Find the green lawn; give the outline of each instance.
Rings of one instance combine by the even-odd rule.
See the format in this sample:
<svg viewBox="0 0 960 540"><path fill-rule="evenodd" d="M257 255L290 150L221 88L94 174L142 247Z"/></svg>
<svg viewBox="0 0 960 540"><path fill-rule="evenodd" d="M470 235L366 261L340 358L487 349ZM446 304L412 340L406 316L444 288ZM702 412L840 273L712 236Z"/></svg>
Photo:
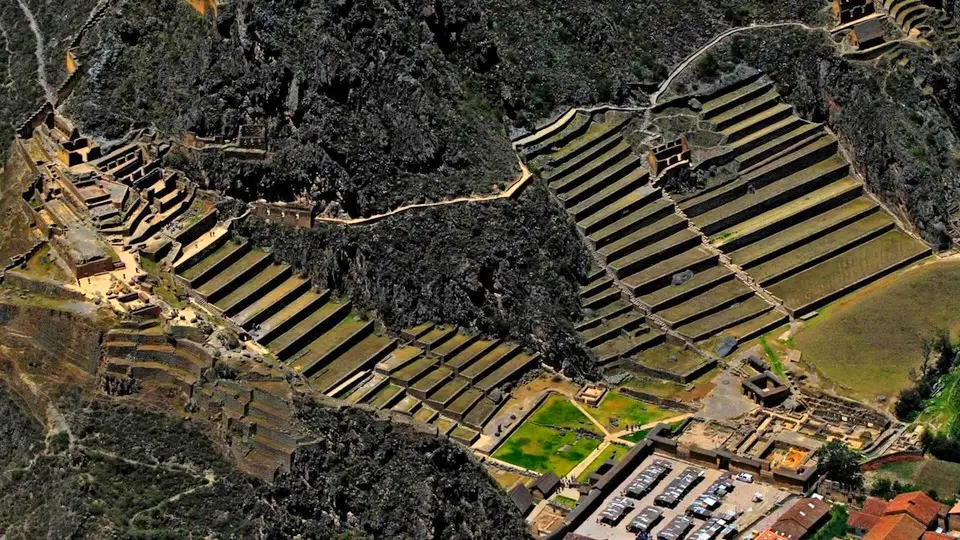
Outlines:
<svg viewBox="0 0 960 540"><path fill-rule="evenodd" d="M916 486L916 488L923 491L934 490L942 497L952 498L960 491L960 463L953 463L939 460L930 456L921 461L886 464L872 474Z"/></svg>
<svg viewBox="0 0 960 540"><path fill-rule="evenodd" d="M849 393L861 398L873 400L879 395L886 395L890 404L899 392L910 385L909 372L920 364L922 338L932 335L936 327L950 328L955 339L960 329L960 261L939 261L901 274L865 291L855 293L823 309L797 337L796 341L805 358L813 363L823 375L847 388Z"/></svg>
<svg viewBox="0 0 960 540"><path fill-rule="evenodd" d="M554 502L562 506L571 510L575 508L577 504L577 500L567 497L558 495L553 498Z"/></svg>
<svg viewBox="0 0 960 540"><path fill-rule="evenodd" d="M609 459L619 461L629 450L627 447L616 444L609 444L591 464L577 477L577 482L586 483L589 476L600 468L603 463Z"/></svg>
<svg viewBox="0 0 960 540"><path fill-rule="evenodd" d="M561 477L566 475L600 445L603 437L594 424L574 405L566 397L552 394L493 454L494 458L528 469L543 473L552 471ZM596 438L582 436L575 430L583 430L597 434Z"/></svg>
<svg viewBox="0 0 960 540"><path fill-rule="evenodd" d="M771 371L780 378L783 382L787 382L787 376L785 368L777 353L767 341L766 336L761 336L760 342L771 365Z"/></svg>
<svg viewBox="0 0 960 540"><path fill-rule="evenodd" d="M640 426L678 415L676 412L662 409L654 405L645 403L622 394L617 390L610 390L605 396L597 408L587 408L588 412L608 430L612 432L624 430L629 425Z"/></svg>

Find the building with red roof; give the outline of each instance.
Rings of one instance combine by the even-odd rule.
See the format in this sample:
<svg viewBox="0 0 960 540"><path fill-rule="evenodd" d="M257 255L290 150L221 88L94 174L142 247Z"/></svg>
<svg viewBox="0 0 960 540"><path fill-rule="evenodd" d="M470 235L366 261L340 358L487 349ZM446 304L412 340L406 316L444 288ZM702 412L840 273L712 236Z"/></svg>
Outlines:
<svg viewBox="0 0 960 540"><path fill-rule="evenodd" d="M799 500L784 513L777 522L770 527L772 531L789 540L803 540L830 520L831 505L821 499L805 498Z"/></svg>
<svg viewBox="0 0 960 540"><path fill-rule="evenodd" d="M866 540L947 540L939 536L947 536L930 532L938 527L945 519L948 513L946 506L919 491L899 495L889 502L872 497L867 499L861 511L850 512L847 522L848 531L857 536L861 536Z"/></svg>

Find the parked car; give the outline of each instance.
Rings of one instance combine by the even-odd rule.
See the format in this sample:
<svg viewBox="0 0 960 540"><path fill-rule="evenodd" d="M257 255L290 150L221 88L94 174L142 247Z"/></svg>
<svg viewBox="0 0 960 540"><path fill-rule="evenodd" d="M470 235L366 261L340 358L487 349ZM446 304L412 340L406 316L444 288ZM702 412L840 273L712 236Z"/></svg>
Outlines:
<svg viewBox="0 0 960 540"><path fill-rule="evenodd" d="M740 472L735 477L736 480L746 483L753 483L754 477L752 474Z"/></svg>

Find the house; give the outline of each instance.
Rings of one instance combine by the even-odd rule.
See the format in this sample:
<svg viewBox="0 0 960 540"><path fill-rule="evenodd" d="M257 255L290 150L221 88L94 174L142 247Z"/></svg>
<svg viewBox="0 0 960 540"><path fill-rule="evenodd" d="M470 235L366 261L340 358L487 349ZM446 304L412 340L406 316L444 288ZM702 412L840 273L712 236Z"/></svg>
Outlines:
<svg viewBox="0 0 960 540"><path fill-rule="evenodd" d="M853 30L850 35L851 43L860 50L867 49L883 44L885 42L882 24L879 19L868 19L855 24Z"/></svg>
<svg viewBox="0 0 960 540"><path fill-rule="evenodd" d="M869 540L938 540L931 531L947 524L949 512L947 507L920 491L898 495L888 503L875 498L868 498L862 511L851 513L847 522L847 526L851 533Z"/></svg>
<svg viewBox="0 0 960 540"><path fill-rule="evenodd" d="M820 499L806 498L799 500L784 513L777 522L770 527L771 531L790 540L803 540L828 522L830 518L831 508L830 504Z"/></svg>
<svg viewBox="0 0 960 540"><path fill-rule="evenodd" d="M509 496L523 516L525 516L534 508L533 497L529 490L521 483L517 483L509 492Z"/></svg>
<svg viewBox="0 0 960 540"><path fill-rule="evenodd" d="M956 503L948 512L947 521L947 526L948 530L956 531L960 531L960 503Z"/></svg>
<svg viewBox="0 0 960 540"><path fill-rule="evenodd" d="M550 472L541 476L532 487L531 490L534 494L544 499L548 498L555 491L560 487L561 480L555 473Z"/></svg>
<svg viewBox="0 0 960 540"><path fill-rule="evenodd" d="M765 371L742 382L743 393L757 403L767 407L771 407L777 405L785 400L789 396L791 391L789 386L784 383L775 375L770 371Z"/></svg>

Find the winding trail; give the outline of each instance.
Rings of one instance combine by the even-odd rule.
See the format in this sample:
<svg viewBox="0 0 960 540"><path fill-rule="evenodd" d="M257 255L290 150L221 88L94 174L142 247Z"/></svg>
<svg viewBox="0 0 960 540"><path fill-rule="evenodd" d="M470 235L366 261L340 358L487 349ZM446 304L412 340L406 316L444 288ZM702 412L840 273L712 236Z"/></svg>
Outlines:
<svg viewBox="0 0 960 540"><path fill-rule="evenodd" d="M525 164L519 160L519 165L522 171L520 177L508 188L502 192L495 194L464 197L429 203L421 203L404 205L385 213L362 218L342 218L316 217L315 221L320 222L350 225L357 225L368 224L404 212L415 209L431 208L455 204L485 202L511 198L527 184L533 176Z"/></svg>
<svg viewBox="0 0 960 540"><path fill-rule="evenodd" d="M788 21L776 23L756 24L728 29L715 37L680 63L660 85L656 91L650 95L651 106L656 106L660 98L678 76L684 72L689 66L701 56L730 36L740 33L760 29L766 29L786 27L792 27L801 28L810 31L828 32L827 28L811 26L799 21Z"/></svg>
<svg viewBox="0 0 960 540"><path fill-rule="evenodd" d="M24 14L35 37L36 42L35 53L38 65L37 68L37 80L46 95L47 102L56 103L56 99L54 91L47 79L45 67L44 50L44 41L38 25L32 12L25 0L18 0L19 5Z"/></svg>

